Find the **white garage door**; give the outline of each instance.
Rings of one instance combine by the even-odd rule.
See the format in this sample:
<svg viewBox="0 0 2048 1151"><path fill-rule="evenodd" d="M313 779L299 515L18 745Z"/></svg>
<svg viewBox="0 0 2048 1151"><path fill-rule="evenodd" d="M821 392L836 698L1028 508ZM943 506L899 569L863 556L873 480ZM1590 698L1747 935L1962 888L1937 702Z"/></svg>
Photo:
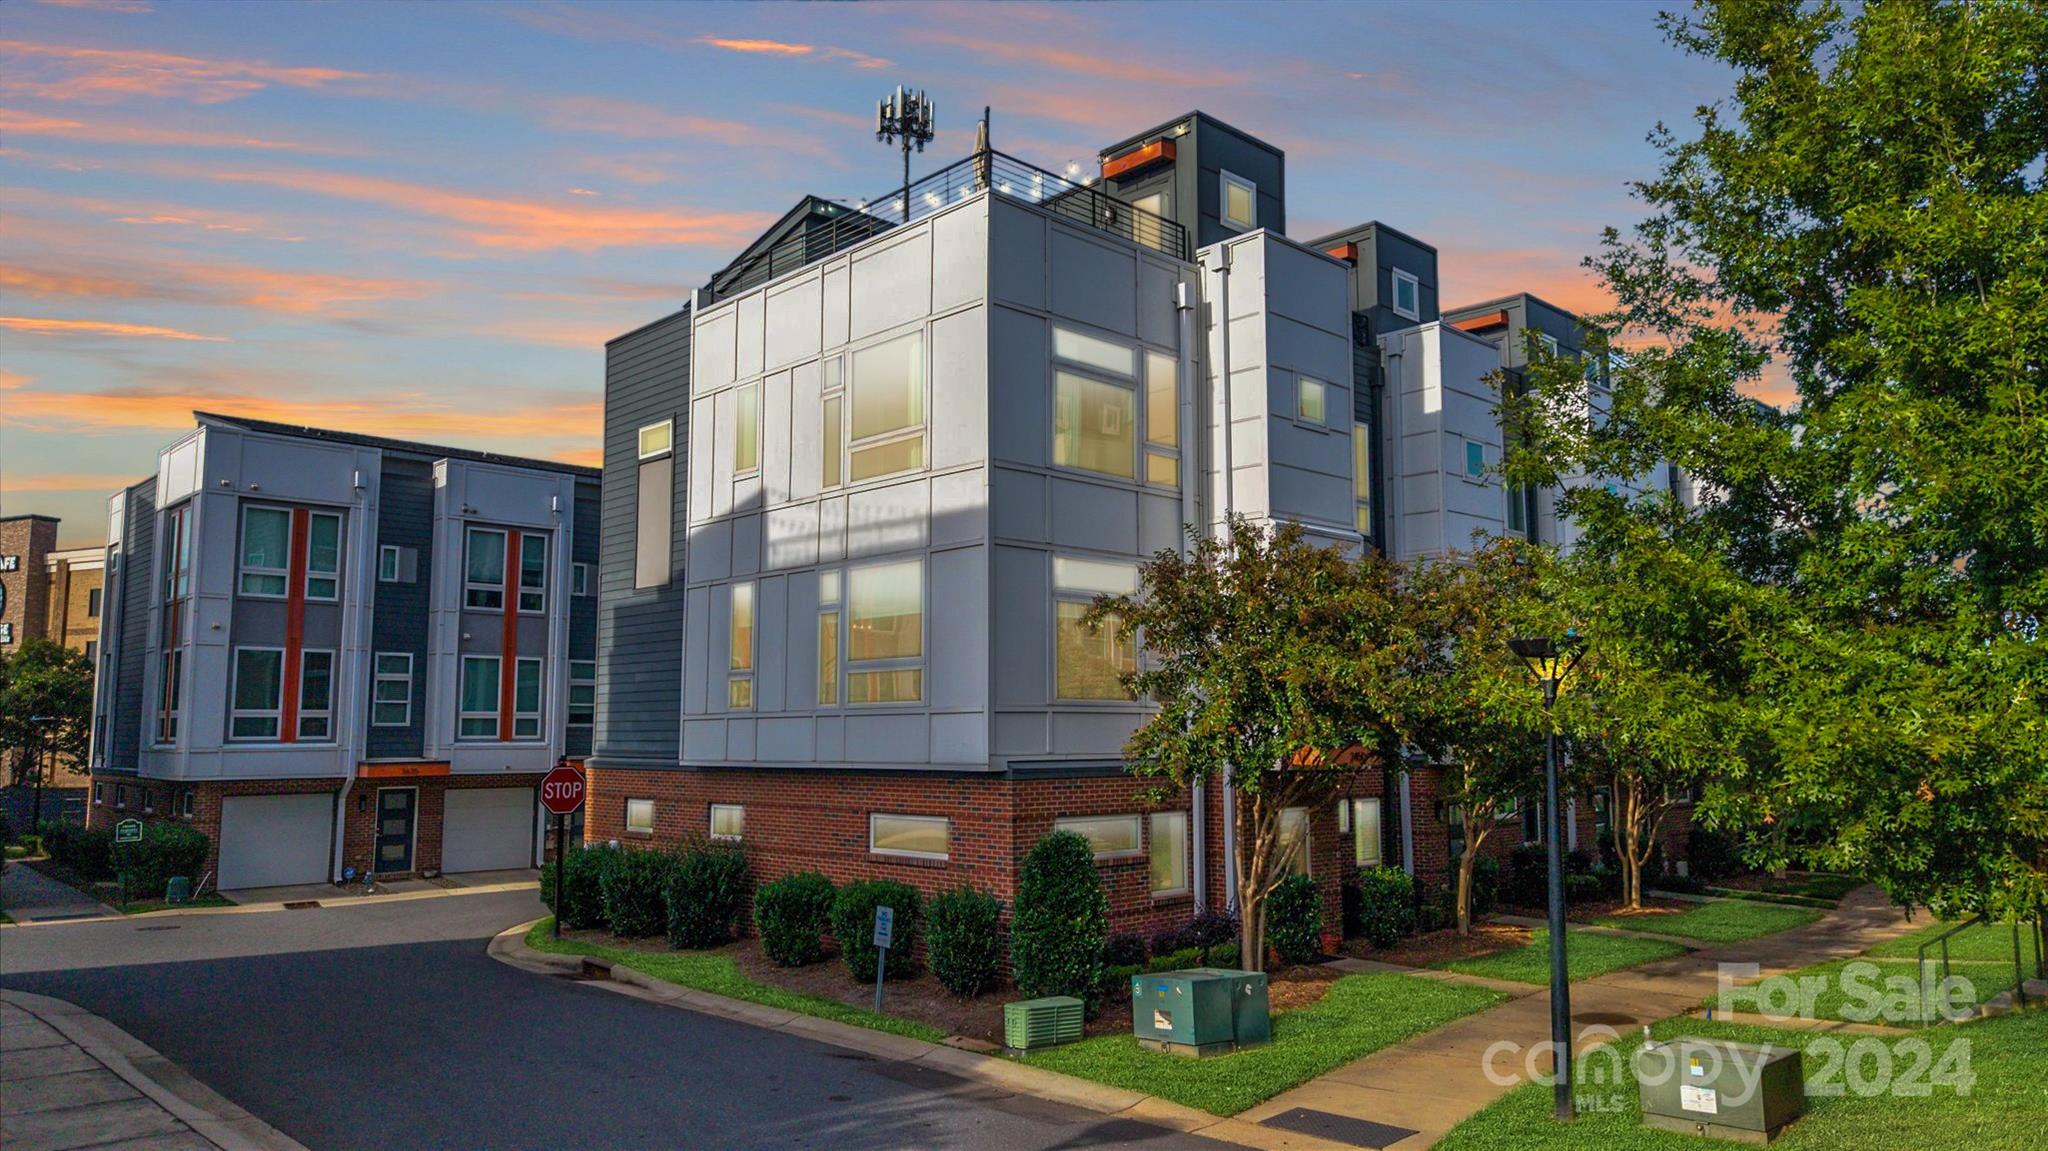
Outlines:
<svg viewBox="0 0 2048 1151"><path fill-rule="evenodd" d="M535 837L534 790L529 787L517 788L462 788L445 791L443 826L442 871L450 873L531 867Z"/></svg>
<svg viewBox="0 0 2048 1151"><path fill-rule="evenodd" d="M218 886L225 889L325 882L328 878L333 811L331 794L316 793L297 795L227 797L223 799Z"/></svg>

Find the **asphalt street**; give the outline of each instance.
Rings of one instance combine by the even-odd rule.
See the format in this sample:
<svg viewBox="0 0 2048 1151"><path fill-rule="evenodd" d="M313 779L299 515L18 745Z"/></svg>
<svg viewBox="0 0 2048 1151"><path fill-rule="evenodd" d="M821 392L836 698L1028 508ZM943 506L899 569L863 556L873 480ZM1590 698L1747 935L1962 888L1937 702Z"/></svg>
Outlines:
<svg viewBox="0 0 2048 1151"><path fill-rule="evenodd" d="M1116 1146L1174 1149L1219 1146L1180 1133L994 1090L793 1036L621 996L589 984L528 974L488 959L484 945L498 931L539 912L529 891L349 907L10 928L0 934L0 985L70 1000L128 1030L214 1089L316 1151L422 1148L1068 1148Z"/></svg>

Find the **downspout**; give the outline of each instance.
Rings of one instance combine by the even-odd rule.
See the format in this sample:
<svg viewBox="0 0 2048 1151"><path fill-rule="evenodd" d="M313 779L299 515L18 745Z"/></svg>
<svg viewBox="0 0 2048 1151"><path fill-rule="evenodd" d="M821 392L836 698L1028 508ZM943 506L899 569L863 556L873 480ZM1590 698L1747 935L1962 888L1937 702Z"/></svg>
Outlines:
<svg viewBox="0 0 2048 1151"><path fill-rule="evenodd" d="M1390 461L1398 468L1403 462L1392 454L1400 443L1405 429L1397 426L1400 418L1403 359L1403 351L1383 348L1382 353L1388 364L1382 382L1376 423L1381 439L1378 462L1382 476L1390 474L1387 466ZM1400 516L1391 499L1384 499L1380 513L1383 530L1383 557L1396 561L1401 555ZM1393 488L1392 483L1386 483L1381 488L1382 496ZM1393 397L1392 403L1386 402L1390 391Z"/></svg>
<svg viewBox="0 0 2048 1151"><path fill-rule="evenodd" d="M1197 458L1195 386L1196 295L1193 284L1184 281L1175 286L1180 354L1177 370L1180 407L1178 414L1179 438L1182 449L1180 474L1182 535L1181 546L1184 557L1192 552L1192 533L1200 523L1196 489L1201 477L1195 463ZM1208 908L1206 881L1206 789L1199 781L1191 788L1190 811L1191 886L1194 896L1194 910L1198 915Z"/></svg>
<svg viewBox="0 0 2048 1151"><path fill-rule="evenodd" d="M364 682L360 674L374 666L362 656L374 642L374 636L363 633L374 630L375 560L375 532L362 469L357 468L354 479L354 500L350 514L359 528L351 537L356 543L351 562L353 587L360 590L349 596L345 613L355 616L353 633L344 620L340 673L334 683L347 688L347 696L342 707L332 707L337 730L348 733L338 741L344 764L349 766L335 804L331 848L331 881L339 883L344 878L347 805L358 771L354 764L368 748L359 744L366 729L364 700L373 689L374 678ZM381 454L377 460L381 477Z"/></svg>
<svg viewBox="0 0 2048 1151"><path fill-rule="evenodd" d="M1415 873L1413 838L1413 813L1411 791L1411 775L1405 763L1399 775L1400 814L1402 834L1402 868L1412 878Z"/></svg>
<svg viewBox="0 0 2048 1151"><path fill-rule="evenodd" d="M1222 394L1222 492L1223 514L1222 529L1226 539L1235 512L1230 338L1230 249L1227 243L1216 249L1219 258L1216 267L1219 278L1217 315L1218 361L1215 374ZM1225 897L1225 908L1234 914L1238 908L1237 826L1237 808L1234 783L1234 765L1226 761L1224 768L1224 789L1222 797L1222 816Z"/></svg>

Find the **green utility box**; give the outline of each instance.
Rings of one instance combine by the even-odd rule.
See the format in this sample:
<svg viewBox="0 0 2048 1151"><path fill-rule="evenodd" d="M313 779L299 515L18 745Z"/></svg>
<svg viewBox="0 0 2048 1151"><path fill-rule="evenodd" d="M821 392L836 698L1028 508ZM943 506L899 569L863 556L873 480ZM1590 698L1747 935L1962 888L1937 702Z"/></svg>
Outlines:
<svg viewBox="0 0 2048 1151"><path fill-rule="evenodd" d="M1266 975L1215 968L1200 968L1132 976L1133 1032L1141 1048L1199 1057L1221 1054L1270 1042L1271 1033Z"/></svg>
<svg viewBox="0 0 2048 1151"><path fill-rule="evenodd" d="M1004 1010L1005 1047L1018 1051L1030 1051L1077 1041L1082 1037L1085 1015L1084 1002L1074 997L1056 996L1005 1004Z"/></svg>
<svg viewBox="0 0 2048 1151"><path fill-rule="evenodd" d="M1646 1043L1635 1052L1634 1063L1645 1126L1755 1144L1768 1143L1806 1110L1802 1057L1799 1049L1756 1046L1681 1036L1670 1043Z"/></svg>

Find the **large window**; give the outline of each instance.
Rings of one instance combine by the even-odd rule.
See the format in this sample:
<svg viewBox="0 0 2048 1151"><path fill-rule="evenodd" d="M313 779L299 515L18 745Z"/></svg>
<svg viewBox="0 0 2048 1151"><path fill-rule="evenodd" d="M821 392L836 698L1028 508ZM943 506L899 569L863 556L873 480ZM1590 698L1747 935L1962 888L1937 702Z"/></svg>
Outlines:
<svg viewBox="0 0 2048 1151"><path fill-rule="evenodd" d="M911 561L856 568L847 571L847 663L845 699L850 703L891 703L914 702L922 699L923 601L921 562Z"/></svg>
<svg viewBox="0 0 2048 1151"><path fill-rule="evenodd" d="M596 662L592 660L570 660L569 665L569 694L567 714L567 725L573 729L588 729L594 725L596 689Z"/></svg>
<svg viewBox="0 0 2048 1151"><path fill-rule="evenodd" d="M518 612L531 614L544 613L546 604L548 538L542 534L521 534L519 547L520 561L518 588Z"/></svg>
<svg viewBox="0 0 2048 1151"><path fill-rule="evenodd" d="M636 481L634 588L639 589L666 586L671 580L672 557L674 457L672 453L673 420L666 420L640 428L638 435L639 462Z"/></svg>
<svg viewBox="0 0 2048 1151"><path fill-rule="evenodd" d="M744 805L714 803L709 805L708 818L708 833L711 840L740 841L744 833Z"/></svg>
<svg viewBox="0 0 2048 1151"><path fill-rule="evenodd" d="M504 602L506 532L500 530L469 528L466 535L465 582L465 607L481 610L503 610Z"/></svg>
<svg viewBox="0 0 2048 1151"><path fill-rule="evenodd" d="M239 593L246 596L284 597L288 589L291 528L289 511L281 508L245 506L243 512Z"/></svg>
<svg viewBox="0 0 2048 1151"><path fill-rule="evenodd" d="M1151 485L1177 487L1180 468L1178 362L1170 355L1148 351L1142 353L1128 345L1057 325L1053 327L1054 385L1053 461L1056 465L1081 469L1125 479L1138 478L1140 432L1144 446L1143 480Z"/></svg>
<svg viewBox="0 0 2048 1151"><path fill-rule="evenodd" d="M1059 369L1055 374L1054 463L1127 479L1134 477L1135 413L1134 388Z"/></svg>
<svg viewBox="0 0 2048 1151"><path fill-rule="evenodd" d="M1054 821L1054 830L1078 834L1088 841L1096 858L1121 855L1133 855L1140 852L1140 818L1137 814L1059 818Z"/></svg>
<svg viewBox="0 0 2048 1151"><path fill-rule="evenodd" d="M836 705L839 699L840 647L840 592L841 580L839 572L829 570L819 572L818 665L817 700L820 705Z"/></svg>
<svg viewBox="0 0 2048 1151"><path fill-rule="evenodd" d="M751 710L754 704L755 632L755 585L748 581L732 585L729 626L729 652L728 707L733 710Z"/></svg>
<svg viewBox="0 0 2048 1151"><path fill-rule="evenodd" d="M1369 536L1373 533L1371 461L1371 426L1363 422L1353 422L1354 499L1357 530Z"/></svg>
<svg viewBox="0 0 2048 1151"><path fill-rule="evenodd" d="M1130 594L1136 591L1137 573L1133 565L1056 556L1053 560L1054 603L1055 685L1056 698L1074 700L1130 700L1120 677L1136 670L1135 642L1121 633L1121 618L1111 613L1092 630L1083 619L1096 596Z"/></svg>
<svg viewBox="0 0 2048 1151"><path fill-rule="evenodd" d="M297 739L324 741L333 738L332 719L334 652L327 650L306 650L301 652L301 666L297 723Z"/></svg>
<svg viewBox="0 0 2048 1151"><path fill-rule="evenodd" d="M276 740L279 734L283 680L283 648L236 648L229 738L240 740Z"/></svg>
<svg viewBox="0 0 2048 1151"><path fill-rule="evenodd" d="M1147 350L1145 354L1146 386L1145 419L1145 481L1150 484L1176 488L1179 483L1179 409L1178 364L1174 357Z"/></svg>
<svg viewBox="0 0 2048 1151"><path fill-rule="evenodd" d="M848 476L855 481L921 468L924 462L925 384L923 338L919 332L855 351L851 358Z"/></svg>
<svg viewBox="0 0 2048 1151"><path fill-rule="evenodd" d="M1311 874L1310 860L1311 856L1309 812L1307 808L1293 807L1284 809L1280 816L1277 848L1282 865L1289 874Z"/></svg>
<svg viewBox="0 0 2048 1151"><path fill-rule="evenodd" d="M542 702L543 696L542 673L543 661L538 658L523 658L516 659L514 693L513 738L518 739L539 739L542 734Z"/></svg>
<svg viewBox="0 0 2048 1151"><path fill-rule="evenodd" d="M1256 185L1251 181L1227 171L1220 171L1220 191L1219 216L1225 225L1242 230L1249 230L1257 226L1256 215Z"/></svg>
<svg viewBox="0 0 2048 1151"><path fill-rule="evenodd" d="M1380 802L1377 798L1349 798L1339 800L1337 812L1339 832L1351 846L1352 862L1359 866L1377 866L1382 861L1381 846Z"/></svg>
<svg viewBox="0 0 2048 1151"><path fill-rule="evenodd" d="M1149 849L1149 870L1151 893L1156 896L1181 894L1189 891L1188 868L1188 813L1179 811L1153 812L1148 818L1150 838Z"/></svg>
<svg viewBox="0 0 2048 1151"><path fill-rule="evenodd" d="M1396 268L1391 274L1392 298L1392 310L1399 316L1413 320L1419 319L1419 281L1414 275Z"/></svg>
<svg viewBox="0 0 2048 1151"><path fill-rule="evenodd" d="M500 662L498 657L466 656L462 658L458 733L461 738L491 739L499 736Z"/></svg>
<svg viewBox="0 0 2048 1151"><path fill-rule="evenodd" d="M339 514L327 512L309 513L305 594L308 599L332 601L338 599L341 546L341 518Z"/></svg>
<svg viewBox="0 0 2048 1151"><path fill-rule="evenodd" d="M375 666L371 725L381 727L409 727L412 695L412 677L413 657L411 653L380 652L375 654Z"/></svg>
<svg viewBox="0 0 2048 1151"><path fill-rule="evenodd" d="M870 853L942 860L948 859L950 821L942 817L899 815L875 813L870 816Z"/></svg>

